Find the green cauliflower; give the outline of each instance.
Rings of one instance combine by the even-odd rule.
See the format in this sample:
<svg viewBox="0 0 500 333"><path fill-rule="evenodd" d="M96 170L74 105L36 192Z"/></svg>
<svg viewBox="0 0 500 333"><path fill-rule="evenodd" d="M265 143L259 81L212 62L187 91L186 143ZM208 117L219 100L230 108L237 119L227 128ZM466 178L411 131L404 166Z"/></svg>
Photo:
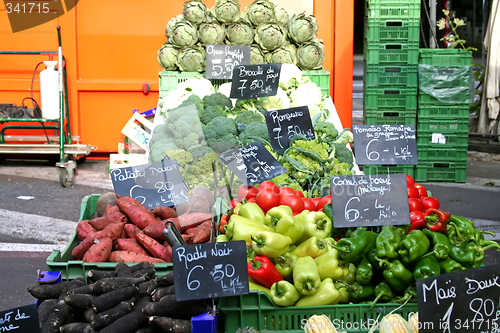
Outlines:
<svg viewBox="0 0 500 333"><path fill-rule="evenodd" d="M231 99L221 93L217 92L212 94L204 96L203 99L205 109L209 106L217 106L222 107L225 111L226 109L230 109L233 107Z"/></svg>
<svg viewBox="0 0 500 333"><path fill-rule="evenodd" d="M258 141L262 142L264 144L268 143L270 140L267 124L260 122L250 122L244 129L239 136L240 141L242 145L247 145L253 142Z"/></svg>
<svg viewBox="0 0 500 333"><path fill-rule="evenodd" d="M171 138L166 138L154 142L150 147L150 151L148 159L150 163L158 162L163 160L165 156L167 151L179 149L177 145L175 143L175 139Z"/></svg>

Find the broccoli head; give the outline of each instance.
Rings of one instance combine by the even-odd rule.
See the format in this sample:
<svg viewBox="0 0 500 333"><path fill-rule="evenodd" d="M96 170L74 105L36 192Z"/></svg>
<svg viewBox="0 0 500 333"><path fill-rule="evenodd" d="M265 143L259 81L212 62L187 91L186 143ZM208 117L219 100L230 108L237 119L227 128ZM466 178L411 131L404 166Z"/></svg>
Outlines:
<svg viewBox="0 0 500 333"><path fill-rule="evenodd" d="M214 106L210 105L203 110L199 112L199 116L202 123L206 125L207 124L213 119L217 117L225 117L226 115L222 106Z"/></svg>
<svg viewBox="0 0 500 333"><path fill-rule="evenodd" d="M228 118L224 117L216 117L211 120L208 124L203 127L205 138L207 145L217 152L221 151L222 147L237 144L237 131L236 126L233 119ZM219 148L215 147L215 144L219 145L223 145Z"/></svg>
<svg viewBox="0 0 500 333"><path fill-rule="evenodd" d="M351 150L344 144L336 143L334 143L335 149L335 157L338 161L340 163L346 163L349 165L349 169L353 167L353 154Z"/></svg>
<svg viewBox="0 0 500 333"><path fill-rule="evenodd" d="M338 131L333 124L333 123L326 121L318 121L314 126L314 131L317 138L329 141L333 141L337 138L338 134Z"/></svg>
<svg viewBox="0 0 500 333"><path fill-rule="evenodd" d="M234 118L235 123L239 126L238 124L242 124L247 125L253 122L259 122L263 123L265 119L264 120L264 116L259 112L256 112L252 110L245 110ZM244 128L246 126L243 126L243 130Z"/></svg>
<svg viewBox="0 0 500 333"><path fill-rule="evenodd" d="M235 107L230 110L230 114L234 117L243 112L249 110L256 112L258 112L264 115L267 111L262 105L262 103L259 99L255 98L251 98L253 99L238 99L236 103L235 102Z"/></svg>
<svg viewBox="0 0 500 333"><path fill-rule="evenodd" d="M226 109L230 109L233 107L231 99L221 93L217 92L212 94L203 97L204 107L206 108L210 106L217 106L222 107L225 111Z"/></svg>
<svg viewBox="0 0 500 333"><path fill-rule="evenodd" d="M149 141L149 146L151 147L155 142L172 137L169 132L168 124L167 123L163 123L155 126L151 138Z"/></svg>
<svg viewBox="0 0 500 333"><path fill-rule="evenodd" d="M174 150L178 150L179 149L177 145L175 143L175 139L171 138L165 138L154 142L150 147L149 162L151 163L158 162L163 160L166 154L166 151Z"/></svg>
<svg viewBox="0 0 500 333"><path fill-rule="evenodd" d="M268 129L266 124L261 122L250 122L244 129L239 136L242 145L246 145L252 142L259 141L266 145L270 141Z"/></svg>
<svg viewBox="0 0 500 333"><path fill-rule="evenodd" d="M178 106L180 107L178 108L192 105L194 105L198 111L204 109L204 101L198 96L194 94L192 94Z"/></svg>

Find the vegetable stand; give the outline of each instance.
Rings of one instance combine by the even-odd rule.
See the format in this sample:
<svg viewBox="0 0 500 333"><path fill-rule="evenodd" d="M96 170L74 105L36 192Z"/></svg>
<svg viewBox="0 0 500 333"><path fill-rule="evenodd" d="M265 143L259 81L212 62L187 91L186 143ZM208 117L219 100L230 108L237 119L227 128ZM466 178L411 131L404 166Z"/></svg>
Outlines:
<svg viewBox="0 0 500 333"><path fill-rule="evenodd" d="M7 55L48 55L51 60L54 55L57 55L58 61L58 72L59 82L58 86L59 104L59 117L52 119L42 118L41 112L37 112L31 117L7 118L0 118L0 124L11 122L22 123L3 126L0 132L0 154L30 154L59 155L59 161L56 165L61 185L68 187L73 184L74 174L76 167L75 161L70 159L70 155L76 158L82 155L89 155L91 151L96 149L96 147L88 145L73 143L74 138L71 135L71 131L68 102L66 73L65 60L62 54L60 27L58 27L58 40L59 44L58 51L0 51L0 54ZM33 130L37 129L50 130L54 130L58 136L6 136L5 131L14 129L22 129ZM27 142L48 141L42 144L28 143L13 144L5 142L15 140ZM37 104L35 110L40 110ZM35 123L41 123L37 126Z"/></svg>

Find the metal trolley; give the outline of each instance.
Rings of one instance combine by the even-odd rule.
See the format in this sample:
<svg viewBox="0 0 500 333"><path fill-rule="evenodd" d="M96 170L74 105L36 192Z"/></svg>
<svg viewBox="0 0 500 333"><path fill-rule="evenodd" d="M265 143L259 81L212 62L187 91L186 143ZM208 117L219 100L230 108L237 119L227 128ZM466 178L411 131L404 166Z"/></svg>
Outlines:
<svg viewBox="0 0 500 333"><path fill-rule="evenodd" d="M62 186L69 187L73 184L76 167L75 160L90 154L90 152L97 149L97 147L89 145L74 143L75 139L71 135L71 131L68 102L67 85L65 60L62 53L60 26L57 27L58 39L58 51L0 51L0 55L57 55L58 59L59 91L59 119L51 119L39 118L4 118L0 117L0 124L11 122L19 123L6 125L0 130L0 154L9 154L28 155L32 154L59 155L59 162L56 163L56 168L59 174L59 179ZM48 136L46 136L48 142L41 144L31 143L7 144L5 132L11 129L44 129L55 130L57 136L53 136L54 143L50 142ZM32 142L36 142L40 140L35 136L21 136L19 141Z"/></svg>

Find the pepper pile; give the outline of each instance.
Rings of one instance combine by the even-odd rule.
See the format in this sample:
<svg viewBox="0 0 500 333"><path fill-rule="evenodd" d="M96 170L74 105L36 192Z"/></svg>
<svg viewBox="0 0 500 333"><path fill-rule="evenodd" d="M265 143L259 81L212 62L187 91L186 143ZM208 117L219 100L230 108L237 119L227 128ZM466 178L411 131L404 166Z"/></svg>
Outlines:
<svg viewBox="0 0 500 333"><path fill-rule="evenodd" d="M277 306L306 306L331 305L339 303L369 303L373 306L378 302L393 303L416 302L416 281L422 278L478 267L482 264L486 249L495 248L500 252L500 245L493 241L486 241L484 236L487 232L476 229L473 222L435 207L429 207L422 211L424 224L417 224L394 226L346 228L333 228L331 203L324 204L320 210L308 209L296 210L293 205L280 204L270 207L268 202L265 210L256 202L243 200L225 218L224 234L218 236L217 241L244 240L247 244L247 262L251 289L265 291ZM271 191L280 191L265 183Z"/></svg>

